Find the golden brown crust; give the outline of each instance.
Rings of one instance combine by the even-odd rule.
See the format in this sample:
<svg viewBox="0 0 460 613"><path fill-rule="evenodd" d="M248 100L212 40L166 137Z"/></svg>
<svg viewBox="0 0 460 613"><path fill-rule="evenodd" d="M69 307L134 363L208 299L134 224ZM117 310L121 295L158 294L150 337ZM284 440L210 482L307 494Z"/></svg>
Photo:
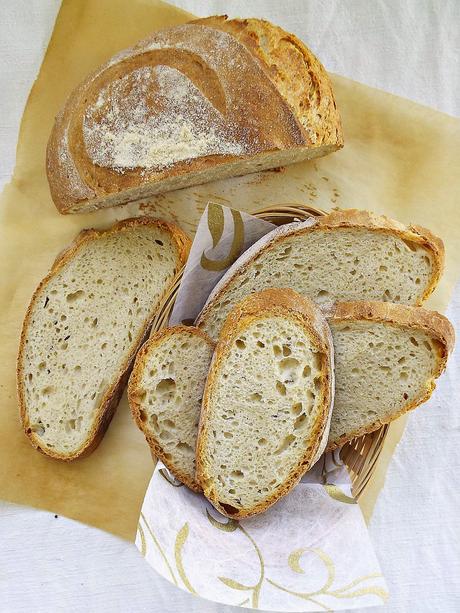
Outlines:
<svg viewBox="0 0 460 613"><path fill-rule="evenodd" d="M344 435L334 442L328 442L326 451L331 451L358 437L374 431L427 401L435 388L435 379L439 377L445 369L448 357L454 348L455 338L455 332L453 326L447 318L438 312L427 310L423 308L376 301L354 301L352 302L340 302L323 308L323 312L329 322L340 323L363 321L388 324L405 329L421 331L425 332L428 336L437 341L438 355L437 367L422 393L416 398L406 404L399 412L392 415L386 420L376 422L351 433Z"/></svg>
<svg viewBox="0 0 460 613"><path fill-rule="evenodd" d="M201 486L195 480L191 479L176 466L165 451L161 443L147 427L141 416L141 405L140 398L142 394L141 382L147 359L151 350L158 348L164 341L178 333L201 337L213 350L215 345L206 333L197 328L189 326L178 325L173 327L163 329L153 334L147 342L142 347L138 353L129 379L128 388L128 399L132 414L135 421L140 430L144 433L146 440L151 449L153 456L161 460L172 474L180 481L195 492L202 492Z"/></svg>
<svg viewBox="0 0 460 613"><path fill-rule="evenodd" d="M40 441L30 429L23 387L24 382L22 361L26 335L34 307L42 292L49 282L73 257L85 244L102 236L121 232L128 228L143 225L147 225L159 227L170 233L176 243L178 251L177 272L181 270L187 259L191 241L179 227L163 221L147 217L124 219L105 230L90 229L81 231L71 245L60 253L54 262L50 271L40 283L34 293L28 306L22 327L17 362L17 391L22 425L26 435L34 447L44 454L55 459L70 461L89 455L100 443L114 413L122 394L138 348L147 338L155 312L146 320L145 325L131 353L120 368L118 377L107 391L101 401L100 408L87 439L78 451L70 455L64 455L49 449L40 448Z"/></svg>
<svg viewBox="0 0 460 613"><path fill-rule="evenodd" d="M71 213L118 205L152 194L206 181L204 173L217 166L227 165L226 176L245 173L241 167L232 169L231 164L236 161L248 161L246 173L258 170L252 162L268 152L307 149L311 152L303 158L329 153L343 146L342 130L328 75L320 63L296 37L265 21L255 19L245 20L227 20L225 16L198 20L154 34L130 49L121 52L93 73L71 93L62 112L57 117L47 148L47 173L53 199L60 213ZM256 144L242 155L230 154L205 155L177 162L163 168L126 168L122 171L94 163L89 157L83 136L83 119L87 108L95 103L102 88L142 67L170 66L187 75L208 98L230 125L230 120L234 123L236 143L249 139ZM232 62L226 62L220 67L211 67L215 59L212 52L212 41L218 34L232 40ZM182 43L196 36L197 29L206 31L203 55L186 49ZM269 160L263 167L271 167Z"/></svg>
<svg viewBox="0 0 460 613"><path fill-rule="evenodd" d="M239 519L261 513L290 491L300 480L302 476L313 464L321 450L322 443L326 436L333 399L333 357L332 340L329 328L318 307L292 290L286 289L268 289L248 296L237 305L228 316L220 334L209 372L204 394L199 426L196 453L196 479L203 489L205 495L220 513L235 519ZM212 398L219 375L221 365L227 357L235 340L253 321L268 316L278 315L292 320L305 329L321 354L323 362L322 366L321 389L322 399L321 410L312 429L310 436L311 445L302 460L291 472L282 487L275 491L263 501L248 509L243 509L230 513L219 501L212 482L212 476L207 472L206 457L206 445L212 408Z"/></svg>
<svg viewBox="0 0 460 613"><path fill-rule="evenodd" d="M197 318L196 325L202 326L220 298L241 273L246 272L256 258L262 253L270 249L273 244L284 241L287 236L291 237L318 231L326 231L338 228L362 228L372 231L396 235L405 241L416 244L426 249L432 264L432 273L430 281L416 305L421 305L426 300L436 287L444 268L444 245L441 239L433 234L427 229L420 226L406 226L385 216L381 216L368 211L353 209L340 209L323 216L319 216L307 226L303 225L297 229L293 223L288 225L292 228L286 233L282 226L273 231L273 240L265 243L260 250L254 251L251 256L240 265L236 261L233 271L228 271L228 277L224 277Z"/></svg>
<svg viewBox="0 0 460 613"><path fill-rule="evenodd" d="M269 78L287 102L304 128L308 133L313 146L328 144L341 148L343 144L343 136L341 120L337 109L331 83L324 67L303 42L294 35L265 20L252 18L227 20L225 16L217 16L199 20L199 22L230 33L242 43L260 62Z"/></svg>

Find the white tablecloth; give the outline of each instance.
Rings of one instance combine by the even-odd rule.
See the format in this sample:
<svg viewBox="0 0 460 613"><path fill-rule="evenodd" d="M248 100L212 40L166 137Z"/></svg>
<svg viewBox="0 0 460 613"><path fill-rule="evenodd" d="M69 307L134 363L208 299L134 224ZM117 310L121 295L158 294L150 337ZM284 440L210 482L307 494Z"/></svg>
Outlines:
<svg viewBox="0 0 460 613"><path fill-rule="evenodd" d="M460 394L460 352L456 353L431 402L411 415L403 438L396 451L370 525L371 536L392 596L383 610L388 612L453 613L460 611L460 531L459 527L460 423L458 401ZM460 1L392 0L343 0L324 2L316 0L215 1L175 0L175 4L200 15L228 12L231 16L258 16L270 19L301 37L316 52L329 70L423 103L453 115L460 115ZM144 562L134 546L109 535L51 514L0 502L0 612L115 612L186 613L234 612L238 609L216 605L181 592L156 575ZM13 168L18 126L28 92L37 72L58 10L59 0L2 0L0 7L0 187L7 181ZM448 313L460 331L460 290Z"/></svg>

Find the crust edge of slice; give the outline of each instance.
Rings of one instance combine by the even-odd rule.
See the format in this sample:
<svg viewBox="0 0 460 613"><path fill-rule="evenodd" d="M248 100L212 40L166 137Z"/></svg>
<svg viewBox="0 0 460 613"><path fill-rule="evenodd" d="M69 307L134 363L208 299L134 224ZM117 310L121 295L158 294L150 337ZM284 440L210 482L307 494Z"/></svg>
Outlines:
<svg viewBox="0 0 460 613"><path fill-rule="evenodd" d="M202 492L202 489L196 480L191 480L188 476L175 466L173 462L167 457L161 444L150 431L146 431L145 424L141 417L141 404L139 396L140 381L150 352L152 349L160 346L164 340L178 333L199 336L208 344L211 349L214 349L215 344L206 333L199 329L191 326L178 325L173 327L163 329L153 334L150 338L141 348L137 355L133 369L128 384L128 399L132 415L135 422L144 435L153 455L160 460L176 478L192 490L196 492Z"/></svg>
<svg viewBox="0 0 460 613"><path fill-rule="evenodd" d="M314 218L301 222L295 222L279 226L261 238L238 258L215 286L198 316L194 325L204 327L206 320L218 301L239 274L247 270L258 256L269 248L272 244L283 241L285 237L321 230L332 230L338 228L362 228L377 232L390 233L395 234L403 240L416 243L424 247L432 255L432 273L431 278L423 293L415 306L419 306L432 294L438 283L444 268L445 252L443 241L429 230L420 226L414 225L407 226L393 219L364 210L352 209L342 209L332 211L326 215Z"/></svg>
<svg viewBox="0 0 460 613"><path fill-rule="evenodd" d="M18 353L16 363L16 388L21 422L24 432L32 446L38 451L51 458L68 462L90 455L97 447L101 441L112 419L123 392L138 349L146 339L155 313L147 320L144 329L140 334L130 354L120 367L118 377L103 396L92 428L83 444L74 453L64 454L48 449L43 449L37 436L30 429L24 391L23 361L26 336L33 311L42 291L53 277L61 271L64 267L84 245L105 235L115 234L126 229L138 226L154 226L162 228L171 234L178 248L177 272L181 269L187 259L191 244L189 237L176 225L160 220L145 216L122 220L103 230L90 229L82 230L75 238L71 244L58 254L46 276L41 280L34 292L28 305L22 325Z"/></svg>
<svg viewBox="0 0 460 613"><path fill-rule="evenodd" d="M435 380L441 375L446 366L448 357L454 348L455 338L455 331L449 320L442 314L419 307L374 301L349 301L326 305L322 309L326 319L338 322L345 322L368 321L376 323L392 324L405 329L421 330L428 334L439 343L441 352L438 358L437 369L427 382L423 393L419 395L417 399L406 403L401 410L394 414L387 420L378 420L369 425L342 436L336 441L327 444L326 451L333 451L351 440L372 432L398 418L409 411L415 409L430 398L436 386Z"/></svg>
<svg viewBox="0 0 460 613"><path fill-rule="evenodd" d="M287 494L298 483L305 472L318 460L326 445L333 402L334 378L332 336L328 325L319 308L311 302L290 289L277 289L273 288L252 294L244 299L233 308L226 320L220 334L211 364L204 395L198 433L196 453L196 477L202 488L205 495L219 512L232 519L241 519L263 512ZM230 512L220 503L212 487L212 478L207 471L205 459L206 451L206 441L212 409L210 405L221 362L226 358L236 337L253 321L266 314L275 316L280 315L292 319L303 327L324 356L322 381L322 406L309 437L313 442L313 450L304 456L291 471L283 486L249 509L242 509L237 512Z"/></svg>

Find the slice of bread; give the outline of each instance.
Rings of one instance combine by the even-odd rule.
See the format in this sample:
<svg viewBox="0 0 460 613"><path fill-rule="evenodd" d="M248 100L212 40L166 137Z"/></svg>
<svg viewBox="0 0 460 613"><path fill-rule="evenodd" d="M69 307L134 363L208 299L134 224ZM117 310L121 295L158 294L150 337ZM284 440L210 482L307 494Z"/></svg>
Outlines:
<svg viewBox="0 0 460 613"><path fill-rule="evenodd" d="M229 517L242 518L262 512L291 490L320 456L326 444L333 398L333 351L331 334L325 319L317 307L291 290L270 289L248 297L235 307L226 320L213 356L204 394L196 451L197 479L205 495L218 511Z"/></svg>
<svg viewBox="0 0 460 613"><path fill-rule="evenodd" d="M427 230L417 226L407 227L395 221L365 211L343 210L313 220L281 226L265 236L243 254L216 285L196 323L213 338L217 338L226 316L233 306L247 295L269 287L288 287L319 303L352 300L377 300L406 304L420 305L435 288L443 268L444 252L442 241Z"/></svg>
<svg viewBox="0 0 460 613"><path fill-rule="evenodd" d="M127 219L104 231L84 230L72 245L60 255L33 295L23 325L17 365L17 385L22 422L26 433L34 447L55 459L72 460L89 453L98 445L114 413L138 348L147 334L161 298L186 260L190 244L188 237L176 226L148 218Z"/></svg>
<svg viewBox="0 0 460 613"><path fill-rule="evenodd" d="M154 334L138 353L128 385L128 398L135 421L144 434L155 456L160 459L178 479L193 490L202 491L195 479L195 451L202 399L207 375L214 349L214 344L205 333L194 327L176 326Z"/></svg>
<svg viewBox="0 0 460 613"><path fill-rule="evenodd" d="M380 302L344 302L324 309L332 331L335 353L335 400L327 449L331 450L356 437L375 430L428 400L435 387L435 380L444 370L448 355L454 346L454 330L449 321L438 313L419 308Z"/></svg>

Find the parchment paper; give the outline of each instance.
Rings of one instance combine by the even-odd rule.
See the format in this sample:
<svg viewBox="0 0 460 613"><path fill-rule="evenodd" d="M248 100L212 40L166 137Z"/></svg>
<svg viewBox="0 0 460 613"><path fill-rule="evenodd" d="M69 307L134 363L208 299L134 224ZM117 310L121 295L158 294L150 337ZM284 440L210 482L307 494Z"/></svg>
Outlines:
<svg viewBox="0 0 460 613"><path fill-rule="evenodd" d="M91 457L68 465L49 460L32 449L22 433L19 422L15 388L15 364L20 326L33 290L49 268L56 254L84 227L100 227L141 212L176 221L191 234L208 200L250 211L272 203L305 202L327 209L335 206L368 208L401 220L425 225L445 239L447 254L446 274L429 306L443 311L459 273L460 215L457 210L460 192L460 153L459 122L450 117L340 77L332 76L344 125L346 145L343 151L311 163L298 164L279 172L270 172L218 182L158 196L150 201L82 216L59 216L51 200L45 173L45 147L54 118L69 93L88 73L120 49L129 46L152 31L186 21L191 16L157 0L64 0L40 73L30 95L21 125L14 176L2 195L0 238L0 310L2 318L0 357L0 498L48 509L133 540L141 504L153 466L147 446L131 420L125 398L99 448ZM374 479L361 501L365 516L369 517L394 447L402 432L404 421L399 419L391 430Z"/></svg>

